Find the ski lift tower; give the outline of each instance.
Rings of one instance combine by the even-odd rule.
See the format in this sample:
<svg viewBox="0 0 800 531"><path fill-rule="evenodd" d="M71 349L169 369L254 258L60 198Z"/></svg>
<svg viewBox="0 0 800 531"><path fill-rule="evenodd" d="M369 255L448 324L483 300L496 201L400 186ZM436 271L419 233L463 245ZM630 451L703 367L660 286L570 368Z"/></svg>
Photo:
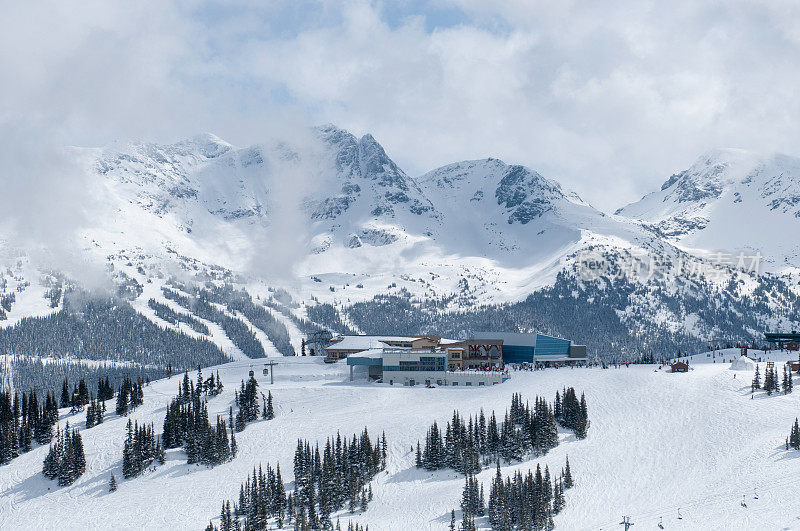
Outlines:
<svg viewBox="0 0 800 531"><path fill-rule="evenodd" d="M279 364L273 361L269 361L269 362L264 364L263 374L266 376L268 372L270 376L270 385L274 384L274 367Z"/></svg>

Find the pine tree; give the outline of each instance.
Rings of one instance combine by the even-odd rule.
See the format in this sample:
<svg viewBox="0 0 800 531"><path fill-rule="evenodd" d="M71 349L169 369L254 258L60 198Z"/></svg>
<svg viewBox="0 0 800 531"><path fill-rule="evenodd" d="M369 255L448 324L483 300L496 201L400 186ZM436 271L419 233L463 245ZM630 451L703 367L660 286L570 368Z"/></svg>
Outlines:
<svg viewBox="0 0 800 531"><path fill-rule="evenodd" d="M757 389L760 389L761 385L759 367L757 363L756 366L754 377L751 386L751 392L753 392Z"/></svg>
<svg viewBox="0 0 800 531"><path fill-rule="evenodd" d="M797 417L793 426L792 427L788 441L789 446L794 449L800 449L800 427Z"/></svg>
<svg viewBox="0 0 800 531"><path fill-rule="evenodd" d="M110 478L109 487L109 492L113 492L117 490L117 482L115 477L113 473Z"/></svg>
<svg viewBox="0 0 800 531"><path fill-rule="evenodd" d="M580 407L578 413L577 423L575 429L575 434L577 439L582 439L586 438L589 425L587 406L586 402L585 397L582 392L580 403Z"/></svg>
<svg viewBox="0 0 800 531"><path fill-rule="evenodd" d="M564 472L563 485L565 489L570 489L573 485L573 481L570 468L569 461L567 455L566 462Z"/></svg>
<svg viewBox="0 0 800 531"><path fill-rule="evenodd" d="M47 477L51 479L57 479L60 486L72 485L85 471L86 461L81 436L75 428L70 431L68 422L63 431L59 431L44 460L42 472Z"/></svg>
<svg viewBox="0 0 800 531"><path fill-rule="evenodd" d="M61 397L61 408L69 407L71 404L71 396L69 392L69 387L68 380L65 378L63 382Z"/></svg>
<svg viewBox="0 0 800 531"><path fill-rule="evenodd" d="M268 391L268 394L266 408L266 413L265 415L268 421L274 418L273 400L272 399L271 391Z"/></svg>

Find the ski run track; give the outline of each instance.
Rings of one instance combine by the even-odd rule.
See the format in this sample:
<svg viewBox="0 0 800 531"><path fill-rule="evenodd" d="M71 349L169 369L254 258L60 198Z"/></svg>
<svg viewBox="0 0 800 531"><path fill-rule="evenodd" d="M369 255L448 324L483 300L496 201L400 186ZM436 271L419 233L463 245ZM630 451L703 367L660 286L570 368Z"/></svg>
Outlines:
<svg viewBox="0 0 800 531"><path fill-rule="evenodd" d="M237 499L240 485L258 464L279 464L288 489L292 489L292 461L298 437L322 443L338 431L348 438L367 427L373 440L385 431L389 446L386 469L371 482L375 496L365 513L338 513L343 526L350 520L369 525L372 530L447 529L452 508L458 510L464 477L453 471L426 472L415 468L412 448L435 419L442 429L455 408L466 416L494 410L501 421L515 391L532 403L537 393L552 402L556 391L567 385L586 395L591 424L587 440L576 440L570 431L561 432L561 444L545 456L501 467L504 475L546 465L557 475L568 454L576 487L566 491L566 507L555 519L557 529L619 529L623 515L629 515L635 530L656 529L661 520L665 529L800 529L797 482L800 477L800 451L784 450L784 441L796 416L800 416L800 393L767 396L761 391L750 397L751 371L730 370L731 350L722 359L696 355L687 374L672 374L651 365L610 368L550 369L533 372L512 372L510 381L493 387L451 388L399 387L358 381L349 383L345 364L325 365L320 358L279 358L272 387L258 360L233 362L217 367L225 385L224 393L208 401L210 418L227 413L235 391L252 366L262 390L273 392L276 419L248 424L244 432L236 434L239 452L235 460L213 468L186 464L182 449L167 450L167 463L134 479L122 479L121 460L127 418L117 418L110 400L105 423L84 431L84 412L69 418L64 409L59 423L81 428L87 460L87 472L70 487L60 487L40 474L47 447L38 447L0 468L0 529L203 529L212 518L216 524L223 499ZM153 423L160 434L167 404L176 393L181 376L152 383L145 391L144 404L129 416L140 423ZM478 476L488 494L493 465ZM108 486L111 473L117 476L119 490L110 494ZM775 353L775 360L785 361L788 355Z"/></svg>

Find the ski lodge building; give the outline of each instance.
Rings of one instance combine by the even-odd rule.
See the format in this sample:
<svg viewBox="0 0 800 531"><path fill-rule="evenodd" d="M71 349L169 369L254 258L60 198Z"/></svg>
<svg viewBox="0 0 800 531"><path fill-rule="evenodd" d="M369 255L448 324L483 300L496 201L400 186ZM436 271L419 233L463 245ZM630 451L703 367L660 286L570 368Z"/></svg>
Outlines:
<svg viewBox="0 0 800 531"><path fill-rule="evenodd" d="M421 336L341 336L325 349L327 364L346 358L352 381L355 367L366 367L369 378L394 385L480 386L495 385L509 378L503 370L505 363L527 363L541 366L562 365L583 365L586 361L586 346L574 345L568 340L538 334L482 333L480 337L462 340L454 340L431 335Z"/></svg>
<svg viewBox="0 0 800 531"><path fill-rule="evenodd" d="M584 364L587 360L586 345L575 345L569 340L540 334L522 333L496 333L488 332L482 333L482 337L501 341L502 347L502 357L504 363L521 363L536 364L541 366L566 365L575 365Z"/></svg>

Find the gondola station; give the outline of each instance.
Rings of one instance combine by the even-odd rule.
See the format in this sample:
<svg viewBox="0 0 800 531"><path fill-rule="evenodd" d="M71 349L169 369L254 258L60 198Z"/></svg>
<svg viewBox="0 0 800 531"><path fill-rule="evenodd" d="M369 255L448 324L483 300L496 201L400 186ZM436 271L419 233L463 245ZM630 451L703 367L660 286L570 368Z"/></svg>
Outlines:
<svg viewBox="0 0 800 531"><path fill-rule="evenodd" d="M338 337L326 349L326 362L332 363L345 358L350 370L350 379L354 381L356 372L364 373L367 378L392 385L417 386L488 386L502 383L509 378L506 365L510 363L537 366L556 366L583 365L587 362L585 346L572 344L569 340L537 334L511 334L487 333L470 339L454 340L432 335L416 336L377 336L355 335Z"/></svg>

